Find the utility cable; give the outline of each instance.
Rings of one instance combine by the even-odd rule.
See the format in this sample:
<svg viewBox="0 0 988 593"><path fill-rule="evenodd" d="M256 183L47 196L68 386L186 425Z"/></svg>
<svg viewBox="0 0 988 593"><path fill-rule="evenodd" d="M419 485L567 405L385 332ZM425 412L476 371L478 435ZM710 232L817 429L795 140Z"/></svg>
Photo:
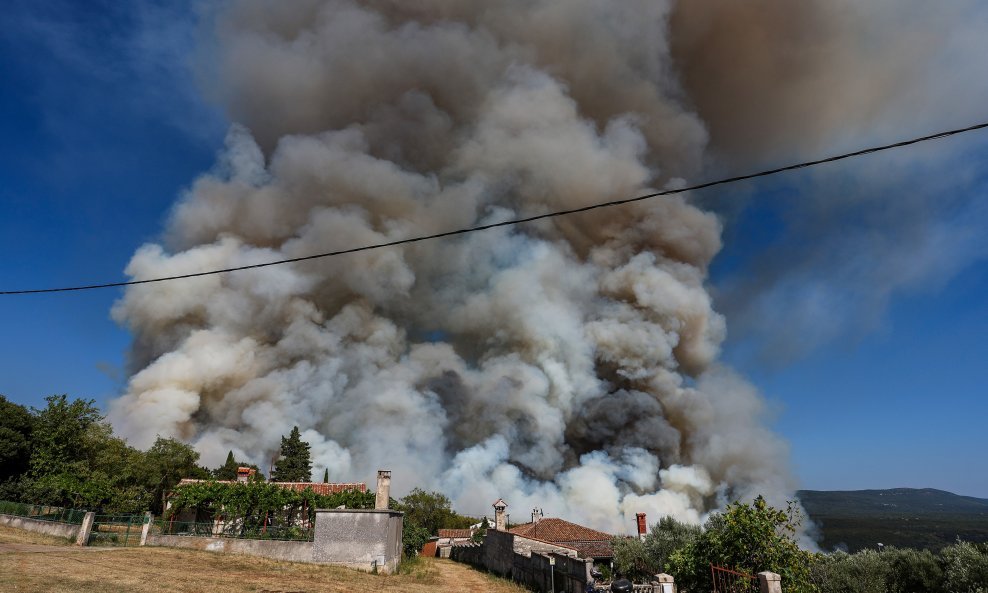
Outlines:
<svg viewBox="0 0 988 593"><path fill-rule="evenodd" d="M0 295L34 294L78 291L138 285L214 275L337 256L437 239L521 224L549 218L574 214L694 191L782 173L903 147L988 128L988 122L884 145L872 147L828 157L742 175L705 182L681 188L665 190L629 198L594 204L578 208L555 211L537 215L403 239L328 252L249 265L185 274L147 279L53 288L0 291Z"/></svg>

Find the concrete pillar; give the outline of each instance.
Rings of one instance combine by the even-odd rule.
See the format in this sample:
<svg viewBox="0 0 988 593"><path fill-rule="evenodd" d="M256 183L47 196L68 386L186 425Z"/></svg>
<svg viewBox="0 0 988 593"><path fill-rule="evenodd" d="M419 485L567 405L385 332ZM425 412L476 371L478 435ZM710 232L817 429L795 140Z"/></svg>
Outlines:
<svg viewBox="0 0 988 593"><path fill-rule="evenodd" d="M140 541L140 546L145 546L147 538L149 534L150 529L153 518L149 510L148 512L145 513L141 536Z"/></svg>
<svg viewBox="0 0 988 593"><path fill-rule="evenodd" d="M653 592L658 593L676 593L677 589L675 584L674 579L671 575L665 573L654 575L652 582Z"/></svg>
<svg viewBox="0 0 988 593"><path fill-rule="evenodd" d="M757 573L759 584L760 593L782 593L781 582L781 575L771 572L766 571Z"/></svg>
<svg viewBox="0 0 988 593"><path fill-rule="evenodd" d="M379 470L377 477L377 486L375 504L375 509L380 510L387 510L389 506L391 473L389 470Z"/></svg>
<svg viewBox="0 0 988 593"><path fill-rule="evenodd" d="M88 545L88 541L95 519L95 512L87 512L84 517L77 536L75 544L78 546L84 546Z"/></svg>

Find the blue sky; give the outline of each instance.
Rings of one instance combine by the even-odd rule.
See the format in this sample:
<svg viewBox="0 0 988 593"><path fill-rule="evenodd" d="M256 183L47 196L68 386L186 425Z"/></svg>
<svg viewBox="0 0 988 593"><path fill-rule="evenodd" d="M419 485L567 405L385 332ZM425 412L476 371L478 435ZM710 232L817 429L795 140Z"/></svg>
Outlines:
<svg viewBox="0 0 988 593"><path fill-rule="evenodd" d="M975 137L944 141L949 147L911 149L909 154L844 165L702 197L724 211L725 247L712 269L712 287L730 328L724 359L760 388L772 406L774 428L790 442L795 469L804 487L818 489L933 487L988 498L987 364L988 268L985 245L988 132ZM136 247L157 237L173 202L198 174L212 167L228 126L221 112L201 98L181 48L195 43L194 13L185 4L168 8L112 2L34 4L14 1L0 27L0 264L3 291L118 280ZM65 294L1 297L0 391L17 403L38 406L53 392L96 399L101 405L122 391L129 335L108 318L116 289ZM916 118L913 129L899 128L882 139L894 140L935 131L938 123ZM840 188L842 201L819 200L820 188ZM873 142L874 136L843 134L850 147ZM883 174L871 177L865 171L878 163ZM742 206L717 204L735 198Z"/></svg>

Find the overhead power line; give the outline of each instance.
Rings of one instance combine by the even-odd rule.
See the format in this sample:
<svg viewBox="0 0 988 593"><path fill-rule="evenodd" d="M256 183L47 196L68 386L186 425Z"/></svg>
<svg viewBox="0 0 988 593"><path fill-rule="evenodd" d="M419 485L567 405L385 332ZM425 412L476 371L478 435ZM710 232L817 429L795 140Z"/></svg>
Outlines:
<svg viewBox="0 0 988 593"><path fill-rule="evenodd" d="M79 291L147 284L220 274L299 262L385 248L482 231L508 226L617 206L758 178L894 149L988 128L988 122L884 145L872 147L828 157L742 175L705 182L677 189L670 189L629 198L599 203L578 208L554 211L542 214L403 239L328 252L249 265L148 279L52 288L0 291L0 295L34 294Z"/></svg>

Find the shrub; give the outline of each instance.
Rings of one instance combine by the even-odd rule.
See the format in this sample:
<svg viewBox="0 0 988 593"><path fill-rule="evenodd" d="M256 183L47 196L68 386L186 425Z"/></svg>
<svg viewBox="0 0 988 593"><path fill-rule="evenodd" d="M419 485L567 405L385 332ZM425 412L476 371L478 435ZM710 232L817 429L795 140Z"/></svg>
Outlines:
<svg viewBox="0 0 988 593"><path fill-rule="evenodd" d="M853 554L841 552L814 555L810 570L810 580L820 593L885 593L889 572L889 566L883 555L870 549ZM785 588L785 579L782 584Z"/></svg>
<svg viewBox="0 0 988 593"><path fill-rule="evenodd" d="M683 589L693 592L711 591L712 587L709 565L712 564L751 574L767 570L780 574L785 591L795 593L809 592L816 590L810 579L811 554L800 549L793 536L802 518L795 503L790 502L786 510L774 509L760 495L750 505L737 502L730 504L722 514L713 514L705 524L703 532L694 540L672 553L669 559L670 570Z"/></svg>
<svg viewBox="0 0 988 593"><path fill-rule="evenodd" d="M643 541L636 538L616 538L613 542L615 570L631 580L645 580L655 574L666 571L670 555L677 550L696 540L702 532L701 527L680 522L670 517L664 517L653 526Z"/></svg>
<svg viewBox="0 0 988 593"><path fill-rule="evenodd" d="M952 593L988 593L988 552L981 546L966 542L959 541L955 544L947 547L941 551L941 555L945 577L946 590Z"/></svg>
<svg viewBox="0 0 988 593"><path fill-rule="evenodd" d="M946 593L944 586L944 573L937 556L928 550L901 549L894 548L883 551L882 556L889 568L887 579L887 592L892 593Z"/></svg>

